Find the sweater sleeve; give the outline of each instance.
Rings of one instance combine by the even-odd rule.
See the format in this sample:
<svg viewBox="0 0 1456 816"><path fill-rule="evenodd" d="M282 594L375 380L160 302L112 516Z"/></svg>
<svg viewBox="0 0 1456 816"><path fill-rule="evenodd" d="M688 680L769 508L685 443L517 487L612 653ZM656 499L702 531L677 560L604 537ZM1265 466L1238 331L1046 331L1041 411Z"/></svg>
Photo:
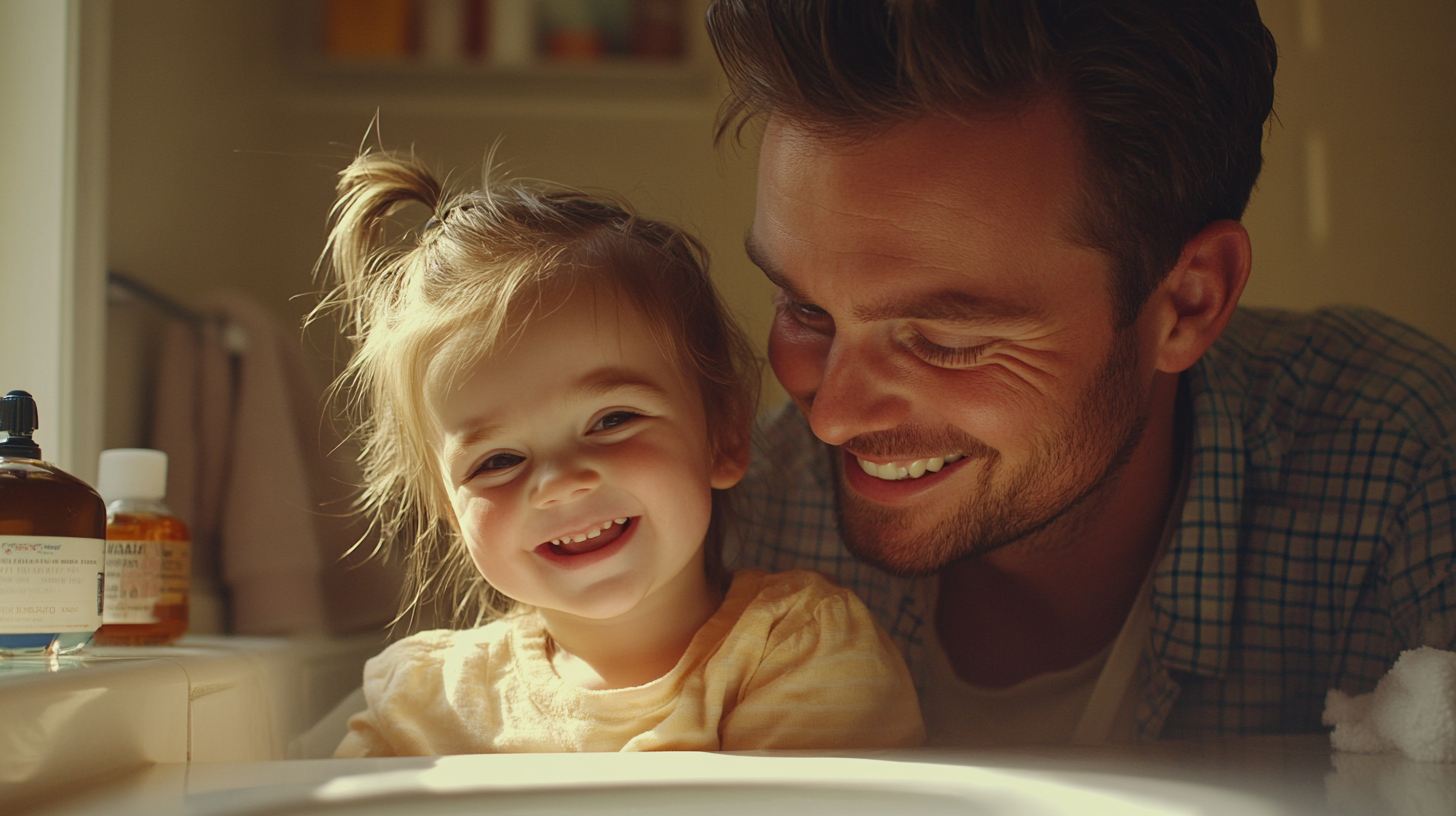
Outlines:
<svg viewBox="0 0 1456 816"><path fill-rule="evenodd" d="M808 584L776 604L758 668L747 677L733 710L725 716L720 730L722 750L785 749L876 749L918 746L924 739L924 728L913 683L900 654L855 594L833 586L816 574L799 571L790 574Z"/></svg>
<svg viewBox="0 0 1456 816"><path fill-rule="evenodd" d="M332 755L336 758L381 757L396 756L395 752L385 739L374 719L372 711L367 710L353 715L348 722L349 730Z"/></svg>
<svg viewBox="0 0 1456 816"><path fill-rule="evenodd" d="M451 633L443 630L420 633L394 643L365 663L363 688L367 709L350 717L348 732L335 751L334 757L366 757L432 754L440 729L448 729L450 719L443 693L440 653Z"/></svg>

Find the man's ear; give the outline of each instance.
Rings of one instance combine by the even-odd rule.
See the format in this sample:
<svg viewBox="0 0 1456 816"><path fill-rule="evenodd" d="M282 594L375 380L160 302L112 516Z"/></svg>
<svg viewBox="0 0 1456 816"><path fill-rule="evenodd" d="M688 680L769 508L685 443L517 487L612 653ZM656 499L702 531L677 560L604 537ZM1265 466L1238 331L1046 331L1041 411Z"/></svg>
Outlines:
<svg viewBox="0 0 1456 816"><path fill-rule="evenodd" d="M1221 220L1208 225L1187 242L1177 264L1154 294L1152 303L1158 332L1157 369L1175 374L1191 367L1216 340L1231 318L1248 278L1252 255L1249 237L1241 223L1230 220Z"/></svg>
<svg viewBox="0 0 1456 816"><path fill-rule="evenodd" d="M715 453L715 458L710 481L712 488L723 490L733 487L743 478L748 467L751 455L750 434L744 433L738 438L725 445Z"/></svg>

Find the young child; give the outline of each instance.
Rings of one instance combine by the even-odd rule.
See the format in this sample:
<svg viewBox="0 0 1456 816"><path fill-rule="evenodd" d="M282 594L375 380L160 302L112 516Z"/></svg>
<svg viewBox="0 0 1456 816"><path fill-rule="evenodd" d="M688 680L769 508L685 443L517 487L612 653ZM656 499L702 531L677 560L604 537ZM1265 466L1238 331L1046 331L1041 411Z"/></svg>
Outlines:
<svg viewBox="0 0 1456 816"><path fill-rule="evenodd" d="M364 686L368 710L354 716L335 756L454 754L480 752L886 748L919 744L924 730L910 677L894 646L854 595L807 571L725 573L719 558L724 494L746 471L757 368L748 344L727 317L707 275L704 249L685 233L579 193L497 184L444 201L440 183L413 157L367 153L342 173L329 252L338 286L331 301L341 309L356 349L342 381L358 416L366 486L363 501L389 546L407 550L410 606L443 597L476 628L427 631L396 642L366 664ZM417 235L386 239L388 217L414 201L435 213Z"/></svg>

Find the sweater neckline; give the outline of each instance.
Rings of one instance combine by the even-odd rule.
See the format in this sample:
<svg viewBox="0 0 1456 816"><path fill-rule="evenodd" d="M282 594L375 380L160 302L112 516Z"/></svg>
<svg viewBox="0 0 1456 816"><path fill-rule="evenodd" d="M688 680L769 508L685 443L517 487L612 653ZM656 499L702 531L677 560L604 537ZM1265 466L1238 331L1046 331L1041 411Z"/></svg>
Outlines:
<svg viewBox="0 0 1456 816"><path fill-rule="evenodd" d="M758 594L765 572L759 569L737 570L720 606L694 635L681 658L667 674L641 685L614 689L587 689L565 681L556 672L549 656L547 631L539 614L534 612L517 620L511 634L512 666L538 708L557 707L564 702L573 706L587 706L595 710L595 716L605 719L628 719L640 717L643 713L673 704L682 684L680 679L715 653L749 604Z"/></svg>

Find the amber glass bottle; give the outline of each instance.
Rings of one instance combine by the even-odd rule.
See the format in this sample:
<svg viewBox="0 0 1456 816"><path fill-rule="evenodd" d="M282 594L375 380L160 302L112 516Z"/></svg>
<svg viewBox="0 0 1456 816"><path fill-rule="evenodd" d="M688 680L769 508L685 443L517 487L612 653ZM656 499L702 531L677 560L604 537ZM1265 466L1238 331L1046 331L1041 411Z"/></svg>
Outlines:
<svg viewBox="0 0 1456 816"><path fill-rule="evenodd" d="M170 644L187 632L189 616L190 534L186 524L174 516L161 499L165 494L167 460L165 452L143 449L115 449L102 452L98 486L107 502L105 607L102 626L95 635L96 645L152 646Z"/></svg>
<svg viewBox="0 0 1456 816"><path fill-rule="evenodd" d="M72 653L88 645L101 621L103 542L106 519L103 501L89 485L41 459L42 453L31 437L38 424L35 402L27 391L10 391L0 402L0 430L8 435L0 445L0 655L52 655Z"/></svg>

